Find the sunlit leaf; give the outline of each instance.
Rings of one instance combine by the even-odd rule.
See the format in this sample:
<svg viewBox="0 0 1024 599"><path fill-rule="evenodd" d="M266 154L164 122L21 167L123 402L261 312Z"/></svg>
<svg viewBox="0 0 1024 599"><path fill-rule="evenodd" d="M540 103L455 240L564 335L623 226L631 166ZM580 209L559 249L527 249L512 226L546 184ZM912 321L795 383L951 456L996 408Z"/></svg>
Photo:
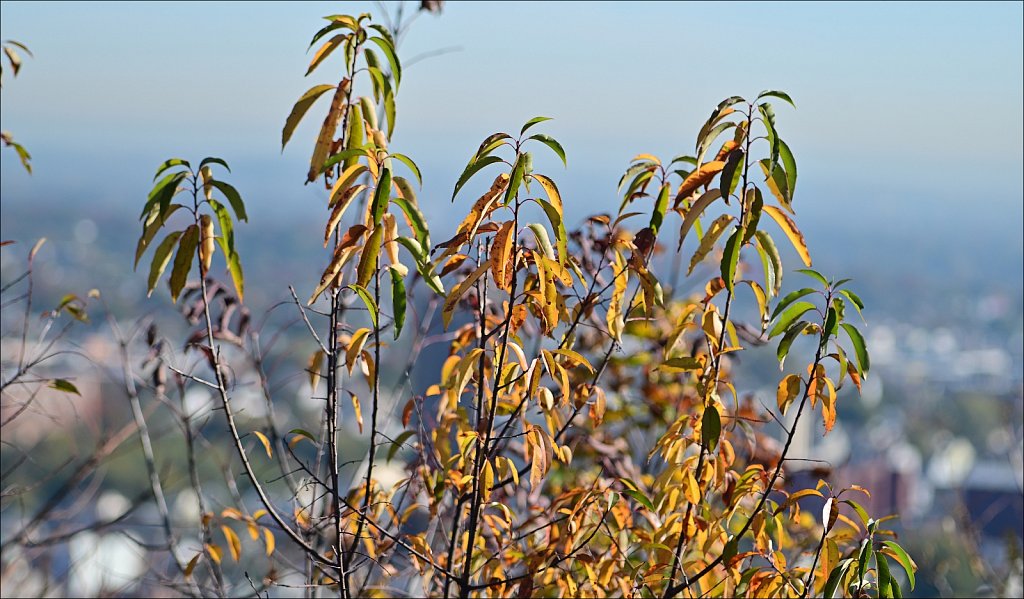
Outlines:
<svg viewBox="0 0 1024 599"><path fill-rule="evenodd" d="M862 378L866 379L870 368L870 360L864 339L859 330L854 326L844 322L841 326L848 334L853 344L859 372Z"/></svg>
<svg viewBox="0 0 1024 599"><path fill-rule="evenodd" d="M774 206L764 206L763 211L769 215L779 226L787 236L806 266L810 267L812 265L810 255L803 234L800 232L795 223L790 217Z"/></svg>
<svg viewBox="0 0 1024 599"><path fill-rule="evenodd" d="M175 258L170 280L171 300L176 301L187 280L193 261L196 257L196 250L199 240L199 228L193 224L186 229L179 240L178 249Z"/></svg>
<svg viewBox="0 0 1024 599"><path fill-rule="evenodd" d="M529 137L528 139L536 140L548 146L561 160L563 162L563 166L567 166L565 151L559 142L551 136L544 134L536 134Z"/></svg>
<svg viewBox="0 0 1024 599"><path fill-rule="evenodd" d="M394 338L398 339L404 325L406 314L406 291L403 274L396 267L388 268L391 276L392 286L393 317L394 321Z"/></svg>

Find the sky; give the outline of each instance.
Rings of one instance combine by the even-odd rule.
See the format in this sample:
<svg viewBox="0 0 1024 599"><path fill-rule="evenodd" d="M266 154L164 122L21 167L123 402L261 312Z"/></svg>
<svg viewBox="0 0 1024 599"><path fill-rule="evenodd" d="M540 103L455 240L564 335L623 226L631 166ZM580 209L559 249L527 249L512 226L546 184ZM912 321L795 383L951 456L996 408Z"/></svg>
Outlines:
<svg viewBox="0 0 1024 599"><path fill-rule="evenodd" d="M796 155L800 176L795 202L798 218L818 229L874 230L891 241L930 231L962 240L985 240L1020 259L1024 171L1024 45L1022 3L598 3L448 3L440 16L422 14L399 48L407 63L398 100L398 126L392 147L418 161L426 179L420 200L429 219L445 219L455 179L482 138L495 131L513 130L537 114L555 118L542 128L560 140L568 153L568 171L550 156L538 156L537 168L558 180L570 214L616 209L615 184L633 154L647 152L666 157L692 151L696 132L720 99L736 94L752 96L767 88L789 91L798 108L776 106L780 131ZM0 120L34 155L35 176L23 174L10 150L1 153L3 203L32 201L42 206L113 206L137 213L156 166L166 158L214 155L227 159L255 218L320 217L325 191L302 185L315 131L327 104L316 106L282 154L280 128L293 103L310 86L340 79L340 57L305 78L308 41L328 13L380 11L374 3L2 3L0 37L26 43L34 52L15 81L5 70ZM447 51L413 63L415 56L440 50Z"/></svg>

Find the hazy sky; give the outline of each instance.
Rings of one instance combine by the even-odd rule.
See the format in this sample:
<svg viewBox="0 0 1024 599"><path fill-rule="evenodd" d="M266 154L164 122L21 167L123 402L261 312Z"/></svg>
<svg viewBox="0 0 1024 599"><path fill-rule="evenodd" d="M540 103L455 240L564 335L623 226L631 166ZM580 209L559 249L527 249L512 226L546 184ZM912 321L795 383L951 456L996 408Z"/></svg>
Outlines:
<svg viewBox="0 0 1024 599"><path fill-rule="evenodd" d="M535 114L556 117L544 130L560 138L568 153L569 171L550 159L537 162L559 181L570 211L614 209L614 185L632 154L645 151L665 156L692 150L696 132L720 98L774 88L789 91L799 108L776 107L780 131L797 156L801 180L796 198L798 216L813 222L829 219L898 228L961 227L968 238L996 229L1013 252L1021 253L1023 93L1022 3L925 4L611 3L447 4L441 16L421 15L400 49L407 62L420 53L448 47L460 49L410 65L401 84L397 136L392 146L418 160L427 179L421 200L429 217L443 217L457 173L486 134L516 128ZM3 2L0 35L26 43L35 54L15 81L5 71L1 123L34 153L35 176L22 174L10 150L2 152L4 202L24 200L115 203L137 210L155 166L166 157L218 155L231 161L239 188L263 214L317 214L323 191L301 185L322 105L315 108L282 156L279 145L281 125L292 104L311 84L337 81L340 58L306 79L306 45L326 14L379 9L371 3L108 4Z"/></svg>

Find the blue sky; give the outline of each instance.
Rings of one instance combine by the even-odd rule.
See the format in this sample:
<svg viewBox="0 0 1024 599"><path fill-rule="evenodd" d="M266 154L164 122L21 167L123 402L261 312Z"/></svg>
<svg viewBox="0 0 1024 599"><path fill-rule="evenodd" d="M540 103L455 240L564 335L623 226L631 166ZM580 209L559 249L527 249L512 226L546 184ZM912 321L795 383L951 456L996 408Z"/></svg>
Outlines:
<svg viewBox="0 0 1024 599"><path fill-rule="evenodd" d="M515 127L536 114L556 117L545 129L560 139L568 152L569 171L552 160L538 162L559 181L570 210L615 209L614 185L632 155L644 151L666 156L692 150L695 133L720 98L772 88L788 90L799 108L777 107L780 129L799 161L801 182L796 199L797 214L811 223L833 218L860 226L959 228L968 238L995 230L1014 252L1021 253L1023 84L1022 4L592 3L449 3L441 16L421 15L401 48L404 58L453 45L460 49L408 67L399 97L398 131L393 146L417 159L427 177L421 199L429 216L443 217L457 173L485 134ZM279 146L281 124L295 99L312 84L337 80L332 63L305 79L306 45L325 14L378 9L371 3L117 4L3 2L0 36L25 42L35 54L15 81L5 71L1 123L34 153L36 175L23 175L9 150L2 154L4 202L36 198L123 204L135 211L155 166L168 156L222 155L234 166L236 182L253 205L267 215L308 214L319 219L319 190L301 185L318 117L309 118L282 155Z"/></svg>

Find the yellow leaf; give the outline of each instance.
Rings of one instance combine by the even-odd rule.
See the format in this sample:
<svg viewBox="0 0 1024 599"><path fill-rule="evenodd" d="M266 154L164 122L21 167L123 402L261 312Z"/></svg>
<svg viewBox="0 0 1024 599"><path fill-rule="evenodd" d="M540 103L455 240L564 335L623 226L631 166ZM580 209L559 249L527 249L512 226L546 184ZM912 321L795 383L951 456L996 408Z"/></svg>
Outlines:
<svg viewBox="0 0 1024 599"><path fill-rule="evenodd" d="M625 320L623 312L623 305L628 283L628 273L625 262L620 254L616 250L612 270L614 278L614 288L608 309L606 319L609 331L615 340L620 341L625 325Z"/></svg>
<svg viewBox="0 0 1024 599"><path fill-rule="evenodd" d="M222 555L223 555L222 550L218 545L214 544L206 544L205 547L211 558L217 563L221 563Z"/></svg>
<svg viewBox="0 0 1024 599"><path fill-rule="evenodd" d="M346 352L346 366L349 374L351 374L356 360L359 356L371 330L365 327L359 329L353 334Z"/></svg>
<svg viewBox="0 0 1024 599"><path fill-rule="evenodd" d="M702 239L698 248L692 257L689 265L688 274L692 273L694 269L710 252L719 238L727 231L734 218L732 215L724 214L712 222Z"/></svg>
<svg viewBox="0 0 1024 599"><path fill-rule="evenodd" d="M490 267L489 262L482 265L453 289L447 297L442 309L442 318L446 330L449 325L458 301L465 293Z"/></svg>
<svg viewBox="0 0 1024 599"><path fill-rule="evenodd" d="M363 420L361 412L360 402L358 396L353 393L349 392L350 395L360 434L362 433L363 429Z"/></svg>
<svg viewBox="0 0 1024 599"><path fill-rule="evenodd" d="M332 99L332 103L324 121L316 141L307 176L307 182L312 182L318 177L327 158L333 141L334 135L343 117L346 98L351 88L351 81L347 77L340 82Z"/></svg>
<svg viewBox="0 0 1024 599"><path fill-rule="evenodd" d="M725 167L725 161L716 160L704 164L690 174L682 183L676 195L675 201L677 204L700 187L711 182L715 176Z"/></svg>
<svg viewBox="0 0 1024 599"><path fill-rule="evenodd" d="M510 291L511 281L515 274L511 258L512 248L515 242L514 221L506 221L495 235L490 251L490 262L494 281L497 287L506 291Z"/></svg>
<svg viewBox="0 0 1024 599"><path fill-rule="evenodd" d="M186 578L190 578L199 559L202 555L202 553L197 553L188 563L184 571L184 575Z"/></svg>
<svg viewBox="0 0 1024 599"><path fill-rule="evenodd" d="M322 367L325 356L324 352L321 350L317 350L312 355L308 363L307 368L311 389L311 393L315 394L321 377L320 371Z"/></svg>
<svg viewBox="0 0 1024 599"><path fill-rule="evenodd" d="M209 270L216 245L216 234L212 218L206 214L200 215L200 228L201 234L199 247L200 263L204 276Z"/></svg>
<svg viewBox="0 0 1024 599"><path fill-rule="evenodd" d="M812 264L810 255L803 234L801 233L792 219L778 208L773 206L763 206L763 212L769 215L780 227L786 235L802 259L806 266L810 267Z"/></svg>
<svg viewBox="0 0 1024 599"><path fill-rule="evenodd" d="M481 470L481 486L480 490L483 501L489 501L491 494L491 489L494 484L494 472L491 463L485 459L484 463Z"/></svg>
<svg viewBox="0 0 1024 599"><path fill-rule="evenodd" d="M345 191L334 206L329 218L325 229L324 242L324 247L328 246L331 237L341 220L346 210L351 204L353 200L358 194L367 189L366 185L361 184L350 188ZM366 227L363 225L356 225L362 227Z"/></svg>
<svg viewBox="0 0 1024 599"><path fill-rule="evenodd" d="M253 434L260 440L263 445L268 456L268 458L272 458L272 451L271 444L269 440L263 432L257 431L253 431Z"/></svg>
<svg viewBox="0 0 1024 599"><path fill-rule="evenodd" d="M269 556L273 553L276 545L274 536L272 532L267 528L263 528L263 532L266 548L266 555Z"/></svg>
<svg viewBox="0 0 1024 599"><path fill-rule="evenodd" d="M223 524L221 528L233 559L237 562L239 560L241 553L241 543L239 538L231 528Z"/></svg>
<svg viewBox="0 0 1024 599"><path fill-rule="evenodd" d="M779 383L777 391L777 402L780 411L783 415L791 404L799 394L802 383L801 379L797 374L789 374Z"/></svg>

